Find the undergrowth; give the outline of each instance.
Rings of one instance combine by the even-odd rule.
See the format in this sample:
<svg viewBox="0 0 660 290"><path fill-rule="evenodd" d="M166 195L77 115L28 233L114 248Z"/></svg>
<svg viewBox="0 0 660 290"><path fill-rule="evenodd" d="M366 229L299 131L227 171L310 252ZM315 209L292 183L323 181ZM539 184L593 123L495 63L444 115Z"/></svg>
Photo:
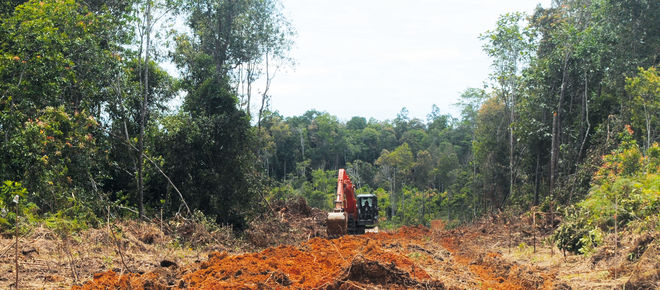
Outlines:
<svg viewBox="0 0 660 290"><path fill-rule="evenodd" d="M552 237L560 249L574 253L589 254L603 242L604 237L608 233L614 232L615 224L618 231L624 230L638 233L658 230L659 225L660 199L660 147L656 142L645 153L632 138L632 131L628 128L621 136L622 142L620 146L610 154L602 156L603 163L593 177L589 193L583 201L563 209L564 220Z"/></svg>

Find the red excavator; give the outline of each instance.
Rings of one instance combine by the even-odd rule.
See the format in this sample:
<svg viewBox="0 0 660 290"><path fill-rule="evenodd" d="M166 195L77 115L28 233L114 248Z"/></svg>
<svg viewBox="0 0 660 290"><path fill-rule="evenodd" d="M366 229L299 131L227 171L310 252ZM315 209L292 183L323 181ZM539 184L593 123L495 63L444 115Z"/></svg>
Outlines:
<svg viewBox="0 0 660 290"><path fill-rule="evenodd" d="M335 237L347 234L364 234L366 229L374 228L378 218L378 212L377 197L373 194L361 194L356 196L353 185L345 169L339 169L337 191L333 212L328 213L327 224L327 232L329 237Z"/></svg>

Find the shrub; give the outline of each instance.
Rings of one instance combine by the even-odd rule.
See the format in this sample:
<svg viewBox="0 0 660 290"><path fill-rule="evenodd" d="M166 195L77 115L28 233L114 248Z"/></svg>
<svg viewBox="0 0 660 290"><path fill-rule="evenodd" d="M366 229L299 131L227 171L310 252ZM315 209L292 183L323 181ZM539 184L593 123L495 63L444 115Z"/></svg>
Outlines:
<svg viewBox="0 0 660 290"><path fill-rule="evenodd" d="M629 137L632 133L628 131L623 133L623 141L619 147L610 154L603 156L603 164L595 174L588 196L574 207L567 209L564 215L564 221L552 237L560 249L582 254L589 253L601 243L605 232L612 231L616 222L619 229L624 229L631 223L638 229L652 230L656 227L648 223L656 223L660 205L660 177L658 173L660 161L660 147L656 142L643 154L636 142Z"/></svg>
<svg viewBox="0 0 660 290"><path fill-rule="evenodd" d="M574 253L578 253L586 243L584 237L588 235L589 230L587 228L586 212L581 208L574 206L570 206L564 210L564 220L554 233L552 237L553 240L560 249Z"/></svg>
<svg viewBox="0 0 660 290"><path fill-rule="evenodd" d="M17 219L14 200L18 197L17 201L19 201L19 216L25 218L28 223L34 223L36 220L38 208L34 203L25 201L27 195L27 191L20 182L8 181L4 181L0 186L0 232L13 232Z"/></svg>

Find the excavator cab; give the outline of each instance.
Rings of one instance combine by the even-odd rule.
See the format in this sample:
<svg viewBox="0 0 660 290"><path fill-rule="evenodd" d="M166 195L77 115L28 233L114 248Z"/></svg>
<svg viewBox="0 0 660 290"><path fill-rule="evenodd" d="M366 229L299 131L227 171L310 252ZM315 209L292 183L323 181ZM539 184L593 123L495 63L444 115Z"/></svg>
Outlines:
<svg viewBox="0 0 660 290"><path fill-rule="evenodd" d="M363 230L365 228L373 228L378 220L378 212L379 210L376 195L372 194L358 194L357 197L358 214L357 227Z"/></svg>

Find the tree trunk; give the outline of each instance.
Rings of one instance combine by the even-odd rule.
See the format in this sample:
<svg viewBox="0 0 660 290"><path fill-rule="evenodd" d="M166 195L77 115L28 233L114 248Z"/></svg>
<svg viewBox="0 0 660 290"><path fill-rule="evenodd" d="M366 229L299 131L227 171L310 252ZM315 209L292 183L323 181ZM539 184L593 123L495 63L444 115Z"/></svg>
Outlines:
<svg viewBox="0 0 660 290"><path fill-rule="evenodd" d="M646 104L645 100L643 103L643 105L645 116L646 127L647 135L645 147L646 147L645 153L650 148L651 136L651 132L650 119Z"/></svg>
<svg viewBox="0 0 660 290"><path fill-rule="evenodd" d="M221 84L223 80L222 79L225 74L224 64L227 58L227 54L230 44L230 35L232 27L233 16L233 1L227 1L229 6L224 13L224 14L217 10L213 11L218 15L217 24L217 35L215 38L215 45L216 49L213 56L216 68L216 76L219 84Z"/></svg>
<svg viewBox="0 0 660 290"><path fill-rule="evenodd" d="M541 150L537 149L536 163L535 172L535 179L534 202L534 206L537 206L539 202L539 178L540 158L540 151Z"/></svg>
<svg viewBox="0 0 660 290"><path fill-rule="evenodd" d="M513 124L515 120L514 117L514 112L515 94L512 92L510 103L510 113L509 132L510 136L509 141L509 157L510 181L509 192L503 201L502 207L506 203L506 199L510 197L513 193L514 183L514 145L513 128Z"/></svg>
<svg viewBox="0 0 660 290"><path fill-rule="evenodd" d="M269 70L269 61L268 52L267 50L265 55L266 77L266 85L264 89L264 91L262 95L262 100L258 115L258 120L257 125L258 129L260 129L262 117L263 112L267 103L268 93L272 78L270 75Z"/></svg>
<svg viewBox="0 0 660 290"><path fill-rule="evenodd" d="M390 190L391 196L390 201L391 213L391 217L393 220L396 211L395 200L395 195L394 191L395 187L395 175L393 169L392 170L390 180Z"/></svg>
<svg viewBox="0 0 660 290"><path fill-rule="evenodd" d="M251 119L251 99L252 85L253 69L250 62L248 62L247 65L246 77L247 89L247 99L246 110L248 117L248 119Z"/></svg>
<svg viewBox="0 0 660 290"><path fill-rule="evenodd" d="M580 163L582 158L582 155L587 138L589 134L590 128L589 116L588 103L588 84L587 75L585 71L585 86L584 90L583 109L584 114L583 118L587 126L583 136L583 138L578 155L578 159L576 161L576 165Z"/></svg>
<svg viewBox="0 0 660 290"><path fill-rule="evenodd" d="M558 164L558 159L559 151L561 140L561 120L562 106L565 94L567 73L567 68L568 60L570 56L570 51L565 56L563 68L561 89L560 90L560 95L558 103L557 111L553 114L553 124L551 156L550 173L550 190L551 194L555 194L555 183L557 178L558 170L557 166Z"/></svg>
<svg viewBox="0 0 660 290"><path fill-rule="evenodd" d="M139 206L139 218L144 218L144 185L143 174L144 168L143 164L144 144L144 136L149 90L149 65L150 57L149 53L150 45L151 21L151 1L147 1L147 5L145 15L146 20L145 33L146 38L145 42L144 85L143 98L140 113L140 125L138 145L138 184Z"/></svg>
<svg viewBox="0 0 660 290"><path fill-rule="evenodd" d="M422 212L420 222L425 224L425 222L426 202L427 194L425 190L422 194Z"/></svg>
<svg viewBox="0 0 660 290"><path fill-rule="evenodd" d="M557 153L556 151L557 145L556 147L557 139L557 113L555 112L553 113L552 130L551 150L550 169L550 181L549 179L550 194L554 194L554 185L556 168L556 161L555 163Z"/></svg>

